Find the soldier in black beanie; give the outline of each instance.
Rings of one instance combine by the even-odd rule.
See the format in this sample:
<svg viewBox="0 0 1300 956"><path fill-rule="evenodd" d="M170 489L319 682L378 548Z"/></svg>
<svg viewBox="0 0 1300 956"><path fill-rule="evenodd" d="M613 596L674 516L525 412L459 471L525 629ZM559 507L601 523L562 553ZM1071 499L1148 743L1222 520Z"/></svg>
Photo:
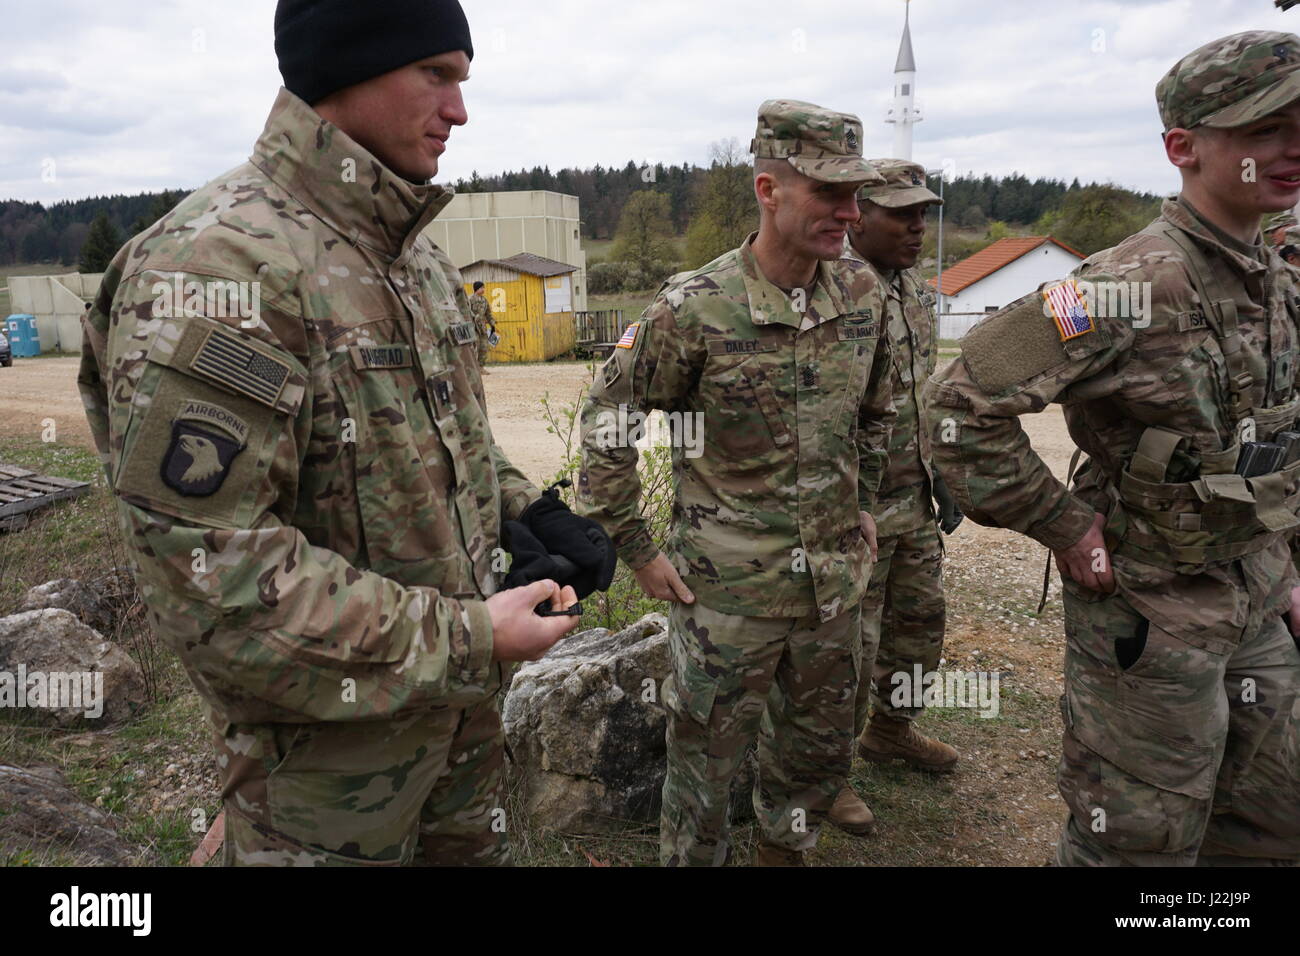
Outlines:
<svg viewBox="0 0 1300 956"><path fill-rule="evenodd" d="M458 0L387 0L383 4L351 0L279 0L275 17L275 47L285 87L371 152L393 170L412 182L423 183L434 177L452 125L463 125L468 119L457 86L465 79L473 52L468 23Z"/></svg>
<svg viewBox="0 0 1300 956"><path fill-rule="evenodd" d="M353 866L501 864L510 860L503 779L504 732L498 705L506 662L535 660L578 623L577 616L540 616L538 604L563 613L579 600L574 588L541 575L509 587L495 573L504 522L530 531L555 576L560 556L587 576L602 561L585 524L511 465L491 435L463 278L426 229L453 196L431 182L450 130L467 119L460 91L472 54L466 20L456 0L283 0L276 13L276 45L285 81L248 161L195 191L117 254L88 317L79 385L127 534L124 538L155 633L181 657L210 722L220 770L226 864ZM158 293L158 276L205 293L182 304Z"/></svg>

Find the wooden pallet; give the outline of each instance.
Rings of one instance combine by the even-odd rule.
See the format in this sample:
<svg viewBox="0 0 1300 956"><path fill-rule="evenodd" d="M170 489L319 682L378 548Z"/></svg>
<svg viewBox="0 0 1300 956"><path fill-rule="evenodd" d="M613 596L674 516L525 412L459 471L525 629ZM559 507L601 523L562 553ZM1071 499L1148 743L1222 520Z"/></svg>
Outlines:
<svg viewBox="0 0 1300 956"><path fill-rule="evenodd" d="M0 531L21 529L27 522L26 514L60 500L78 497L90 491L90 483L56 477L40 475L30 470L0 463Z"/></svg>

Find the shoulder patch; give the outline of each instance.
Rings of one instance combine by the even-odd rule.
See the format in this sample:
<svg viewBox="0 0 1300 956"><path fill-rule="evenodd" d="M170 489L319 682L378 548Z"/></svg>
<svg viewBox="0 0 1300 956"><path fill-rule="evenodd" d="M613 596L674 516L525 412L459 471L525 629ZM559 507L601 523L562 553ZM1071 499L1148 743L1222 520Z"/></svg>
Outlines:
<svg viewBox="0 0 1300 956"><path fill-rule="evenodd" d="M1047 289L1041 293L1051 313L1063 342L1095 331L1093 320L1074 280L1070 279Z"/></svg>
<svg viewBox="0 0 1300 956"><path fill-rule="evenodd" d="M1065 345L1053 321L1045 316L1043 301L1038 293L1032 293L1018 302L983 320L968 332L961 341L962 356L973 378L985 394L993 396L1070 361Z"/></svg>
<svg viewBox="0 0 1300 956"><path fill-rule="evenodd" d="M209 330L198 350L189 363L190 369L206 378L274 408L291 370L288 364L260 349L254 347L234 334L218 328Z"/></svg>
<svg viewBox="0 0 1300 956"><path fill-rule="evenodd" d="M182 417L173 421L171 441L163 457L160 469L162 482L182 496L210 496L221 488L234 460L244 449L246 442L223 430L202 427L193 420Z"/></svg>
<svg viewBox="0 0 1300 956"><path fill-rule="evenodd" d="M633 348L637 340L641 323L635 322L629 325L618 342L616 344L616 348L622 348L629 349Z"/></svg>

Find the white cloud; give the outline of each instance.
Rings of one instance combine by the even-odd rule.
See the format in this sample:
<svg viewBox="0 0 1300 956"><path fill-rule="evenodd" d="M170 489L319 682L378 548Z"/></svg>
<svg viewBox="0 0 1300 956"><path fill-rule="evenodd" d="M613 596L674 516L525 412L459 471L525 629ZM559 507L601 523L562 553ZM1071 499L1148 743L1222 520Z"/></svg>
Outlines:
<svg viewBox="0 0 1300 956"><path fill-rule="evenodd" d="M466 3L477 53L465 92L471 122L452 136L441 179L534 166L622 165L629 161L706 163L709 143L731 137L748 144L758 103L770 97L793 97L855 112L864 120L867 152L882 156L892 149L892 129L884 124L904 7L898 0L874 0L854 5L822 0L795 4L785 0L683 0L615 5L595 0L561 0L547 5L501 0L492 4ZM137 20L91 0L51 0L6 12L6 42L0 50L0 197L47 201L99 194L199 185L247 157L280 83L272 43L273 4L268 0L176 1L142 8ZM916 0L910 9L923 121L914 130L914 158L933 167L950 158L963 171L1105 180L1160 193L1178 184L1159 147L1153 85L1177 58L1216 36L1245 29L1297 29L1300 20L1260 0L1089 0L1067 5L1025 0L975 4L962 0ZM55 182L42 180L42 163L50 156L57 161Z"/></svg>

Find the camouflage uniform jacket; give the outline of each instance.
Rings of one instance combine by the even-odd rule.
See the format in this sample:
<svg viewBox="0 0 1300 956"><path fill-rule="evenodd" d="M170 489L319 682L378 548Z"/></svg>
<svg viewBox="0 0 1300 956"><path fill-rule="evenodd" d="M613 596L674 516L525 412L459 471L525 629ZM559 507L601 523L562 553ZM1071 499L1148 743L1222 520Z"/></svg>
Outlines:
<svg viewBox="0 0 1300 956"><path fill-rule="evenodd" d="M887 343L880 333L883 304L873 271L848 259L818 263L817 283L805 312L796 311L791 297L760 275L751 247L753 235L742 246L698 270L671 277L599 373L582 415L583 465L577 494L580 509L603 523L628 566L641 568L658 554L639 513L635 447L623 447L601 423L615 421L620 409L702 415L704 441L701 457L687 458L679 441L673 449L675 503L669 549L683 578L703 605L724 613L763 617L835 616L856 604L866 589L871 563L859 528L858 501L872 502L885 466L891 412Z"/></svg>
<svg viewBox="0 0 1300 956"><path fill-rule="evenodd" d="M469 296L468 301L471 316L478 336L485 339L489 336L493 322L491 307L485 296L476 293Z"/></svg>
<svg viewBox="0 0 1300 956"><path fill-rule="evenodd" d="M1244 629L1285 608L1295 577L1287 547L1288 532L1251 537L1263 547L1230 560L1193 560L1198 549L1235 533L1234 526L1252 524L1255 506L1235 503L1244 496L1267 497L1263 484L1246 485L1232 473L1237 454L1238 426L1230 362L1208 316L1220 314L1197 294L1188 255L1159 230L1172 227L1176 238L1199 250L1217 287L1228 293L1213 303L1234 307L1240 320L1241 356L1254 384L1239 399L1251 407L1260 441L1295 422L1296 293L1287 270L1269 248L1242 244L1209 224L1182 198L1164 203L1161 216L1148 229L1088 258L1073 274L1080 280L1141 293L1141 283L1149 283L1151 308L1147 316L1125 316L1123 307L1091 305L1093 330L1064 339L1040 293L1032 293L978 324L963 341L963 356L935 374L924 391L936 465L966 513L982 524L1014 529L1054 549L1068 548L1087 532L1096 510L1108 514L1107 543L1112 551L1117 587L1136 608L1188 642L1220 651L1238 642ZM1071 496L1031 448L1016 416L1041 410L1050 402L1061 402L1072 439L1089 457ZM1137 453L1149 425L1182 437L1165 470ZM1274 519L1281 530L1296 506L1295 469L1276 477ZM1209 497L1220 512L1217 524L1210 521Z"/></svg>
<svg viewBox="0 0 1300 956"><path fill-rule="evenodd" d="M891 435L888 466L872 511L880 538L902 535L935 520L932 492L931 452L928 432L920 426L921 391L935 369L937 360L937 325L933 309L934 296L914 269L892 271L882 276L881 282L888 318L888 334L893 360L892 391L896 416ZM846 238L845 256L861 260Z"/></svg>
<svg viewBox="0 0 1300 956"><path fill-rule="evenodd" d="M495 692L501 675L492 661L492 628L483 598L497 589L491 565L503 516L514 517L539 493L504 457L492 439L472 349L475 339L459 274L422 231L451 197L445 189L404 181L283 88L250 160L187 197L176 210L126 244L108 268L86 328L79 380L89 420L117 502L128 551L159 635L176 650L217 722L357 720L473 703ZM260 313L244 319L226 292L206 301L203 289L260 281ZM168 297L178 283L198 283L196 296Z"/></svg>

